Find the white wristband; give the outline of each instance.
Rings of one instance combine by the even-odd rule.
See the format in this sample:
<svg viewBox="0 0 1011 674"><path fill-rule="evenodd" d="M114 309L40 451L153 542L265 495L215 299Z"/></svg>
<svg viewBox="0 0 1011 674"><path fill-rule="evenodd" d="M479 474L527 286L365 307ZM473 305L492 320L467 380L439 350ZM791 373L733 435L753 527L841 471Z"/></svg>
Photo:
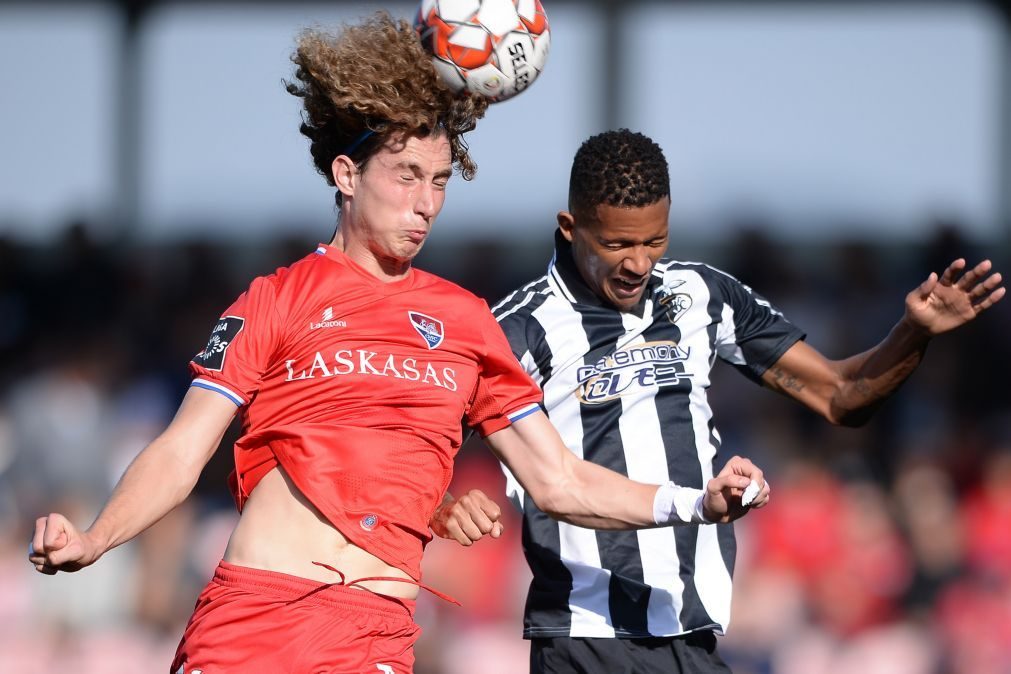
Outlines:
<svg viewBox="0 0 1011 674"><path fill-rule="evenodd" d="M659 486L654 498L653 512L654 522L659 525L665 525L681 523L707 524L711 522L704 517L704 490L678 486L671 481Z"/></svg>

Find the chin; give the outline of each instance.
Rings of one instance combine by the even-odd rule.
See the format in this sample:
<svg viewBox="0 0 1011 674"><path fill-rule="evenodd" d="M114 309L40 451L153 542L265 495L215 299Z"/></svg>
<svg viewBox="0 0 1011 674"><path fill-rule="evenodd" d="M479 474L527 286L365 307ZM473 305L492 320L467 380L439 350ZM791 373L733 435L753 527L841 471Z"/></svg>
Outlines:
<svg viewBox="0 0 1011 674"><path fill-rule="evenodd" d="M633 299L629 299L617 300L613 298L609 298L610 304L620 311L627 312L633 309L639 303L639 298Z"/></svg>
<svg viewBox="0 0 1011 674"><path fill-rule="evenodd" d="M402 262L409 262L413 260L421 250L422 244L404 247L398 251L395 256Z"/></svg>

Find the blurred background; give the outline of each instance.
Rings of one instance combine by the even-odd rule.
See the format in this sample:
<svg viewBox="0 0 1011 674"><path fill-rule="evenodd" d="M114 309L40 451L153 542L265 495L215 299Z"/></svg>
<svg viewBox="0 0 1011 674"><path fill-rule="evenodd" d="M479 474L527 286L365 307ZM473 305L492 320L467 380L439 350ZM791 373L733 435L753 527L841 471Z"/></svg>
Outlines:
<svg viewBox="0 0 1011 674"><path fill-rule="evenodd" d="M25 560L34 517L56 510L87 526L129 461L168 422L188 384L187 361L204 346L212 323L253 278L299 258L330 238L334 220L332 191L314 171L299 128L299 102L284 92L295 35L304 27L358 19L381 5L344 2L0 1L0 673L166 671L193 602L220 557L236 516L225 486L234 428L186 503L144 534L80 574L42 577ZM1011 15L1002 3L545 1L553 45L546 71L526 94L494 106L468 141L480 168L475 182L452 181L446 207L418 264L494 301L544 270L550 255L555 212L565 207L570 159L584 138L624 125L652 136L665 149L673 176L672 257L720 266L771 299L829 357L843 357L874 346L900 317L906 292L956 257L991 258L1006 275L1011 269ZM738 674L1011 673L1011 303L1007 300L973 324L934 341L921 368L866 428L838 429L718 365L711 394L726 452L748 455L764 468L775 490L770 507L741 520L732 625L719 648ZM520 551L518 518L507 508L507 536L466 549L440 540L428 547L425 581L464 601L462 610L426 596L419 602L418 674L525 672L528 645L519 637L528 573ZM502 474L478 440L461 451L453 492L480 487L504 504ZM383 3L394 15L411 17L414 3Z"/></svg>

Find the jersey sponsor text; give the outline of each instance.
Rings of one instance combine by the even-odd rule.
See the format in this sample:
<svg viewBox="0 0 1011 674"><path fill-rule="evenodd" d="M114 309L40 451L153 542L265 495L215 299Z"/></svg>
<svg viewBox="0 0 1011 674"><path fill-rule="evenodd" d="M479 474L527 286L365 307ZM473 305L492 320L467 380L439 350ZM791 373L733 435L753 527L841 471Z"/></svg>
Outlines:
<svg viewBox="0 0 1011 674"><path fill-rule="evenodd" d="M579 387L576 392L577 399L586 404L600 404L630 393L639 388L664 387L677 385L682 379L690 377L684 370L684 363L690 357L690 349L680 347L672 341L656 341L626 347L615 351L591 365L583 366L578 369L577 376Z"/></svg>
<svg viewBox="0 0 1011 674"><path fill-rule="evenodd" d="M456 374L455 369L448 367L441 367L410 357L399 357L394 354L382 354L362 349L345 349L334 352L332 360L317 351L311 363L301 362L297 359L285 360L285 366L288 373L285 381L296 381L354 374L390 377L429 384L452 391L457 391Z"/></svg>

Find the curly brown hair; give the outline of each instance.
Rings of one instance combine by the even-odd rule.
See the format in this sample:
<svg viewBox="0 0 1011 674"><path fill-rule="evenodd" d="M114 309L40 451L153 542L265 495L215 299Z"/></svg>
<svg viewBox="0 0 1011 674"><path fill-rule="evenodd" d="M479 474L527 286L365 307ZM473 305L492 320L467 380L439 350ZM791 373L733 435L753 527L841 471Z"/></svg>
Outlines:
<svg viewBox="0 0 1011 674"><path fill-rule="evenodd" d="M473 179L476 168L462 135L472 130L488 108L488 100L480 96L453 93L441 80L413 27L405 20L395 20L386 11L381 11L357 24L345 25L335 34L312 28L301 34L291 60L296 64L295 81L285 82L288 92L303 99L304 111L300 131L311 140L310 151L317 169L332 186L331 166L337 155L348 154L360 167L391 135L402 132L425 135L445 131L450 144L453 163L465 180Z"/></svg>

